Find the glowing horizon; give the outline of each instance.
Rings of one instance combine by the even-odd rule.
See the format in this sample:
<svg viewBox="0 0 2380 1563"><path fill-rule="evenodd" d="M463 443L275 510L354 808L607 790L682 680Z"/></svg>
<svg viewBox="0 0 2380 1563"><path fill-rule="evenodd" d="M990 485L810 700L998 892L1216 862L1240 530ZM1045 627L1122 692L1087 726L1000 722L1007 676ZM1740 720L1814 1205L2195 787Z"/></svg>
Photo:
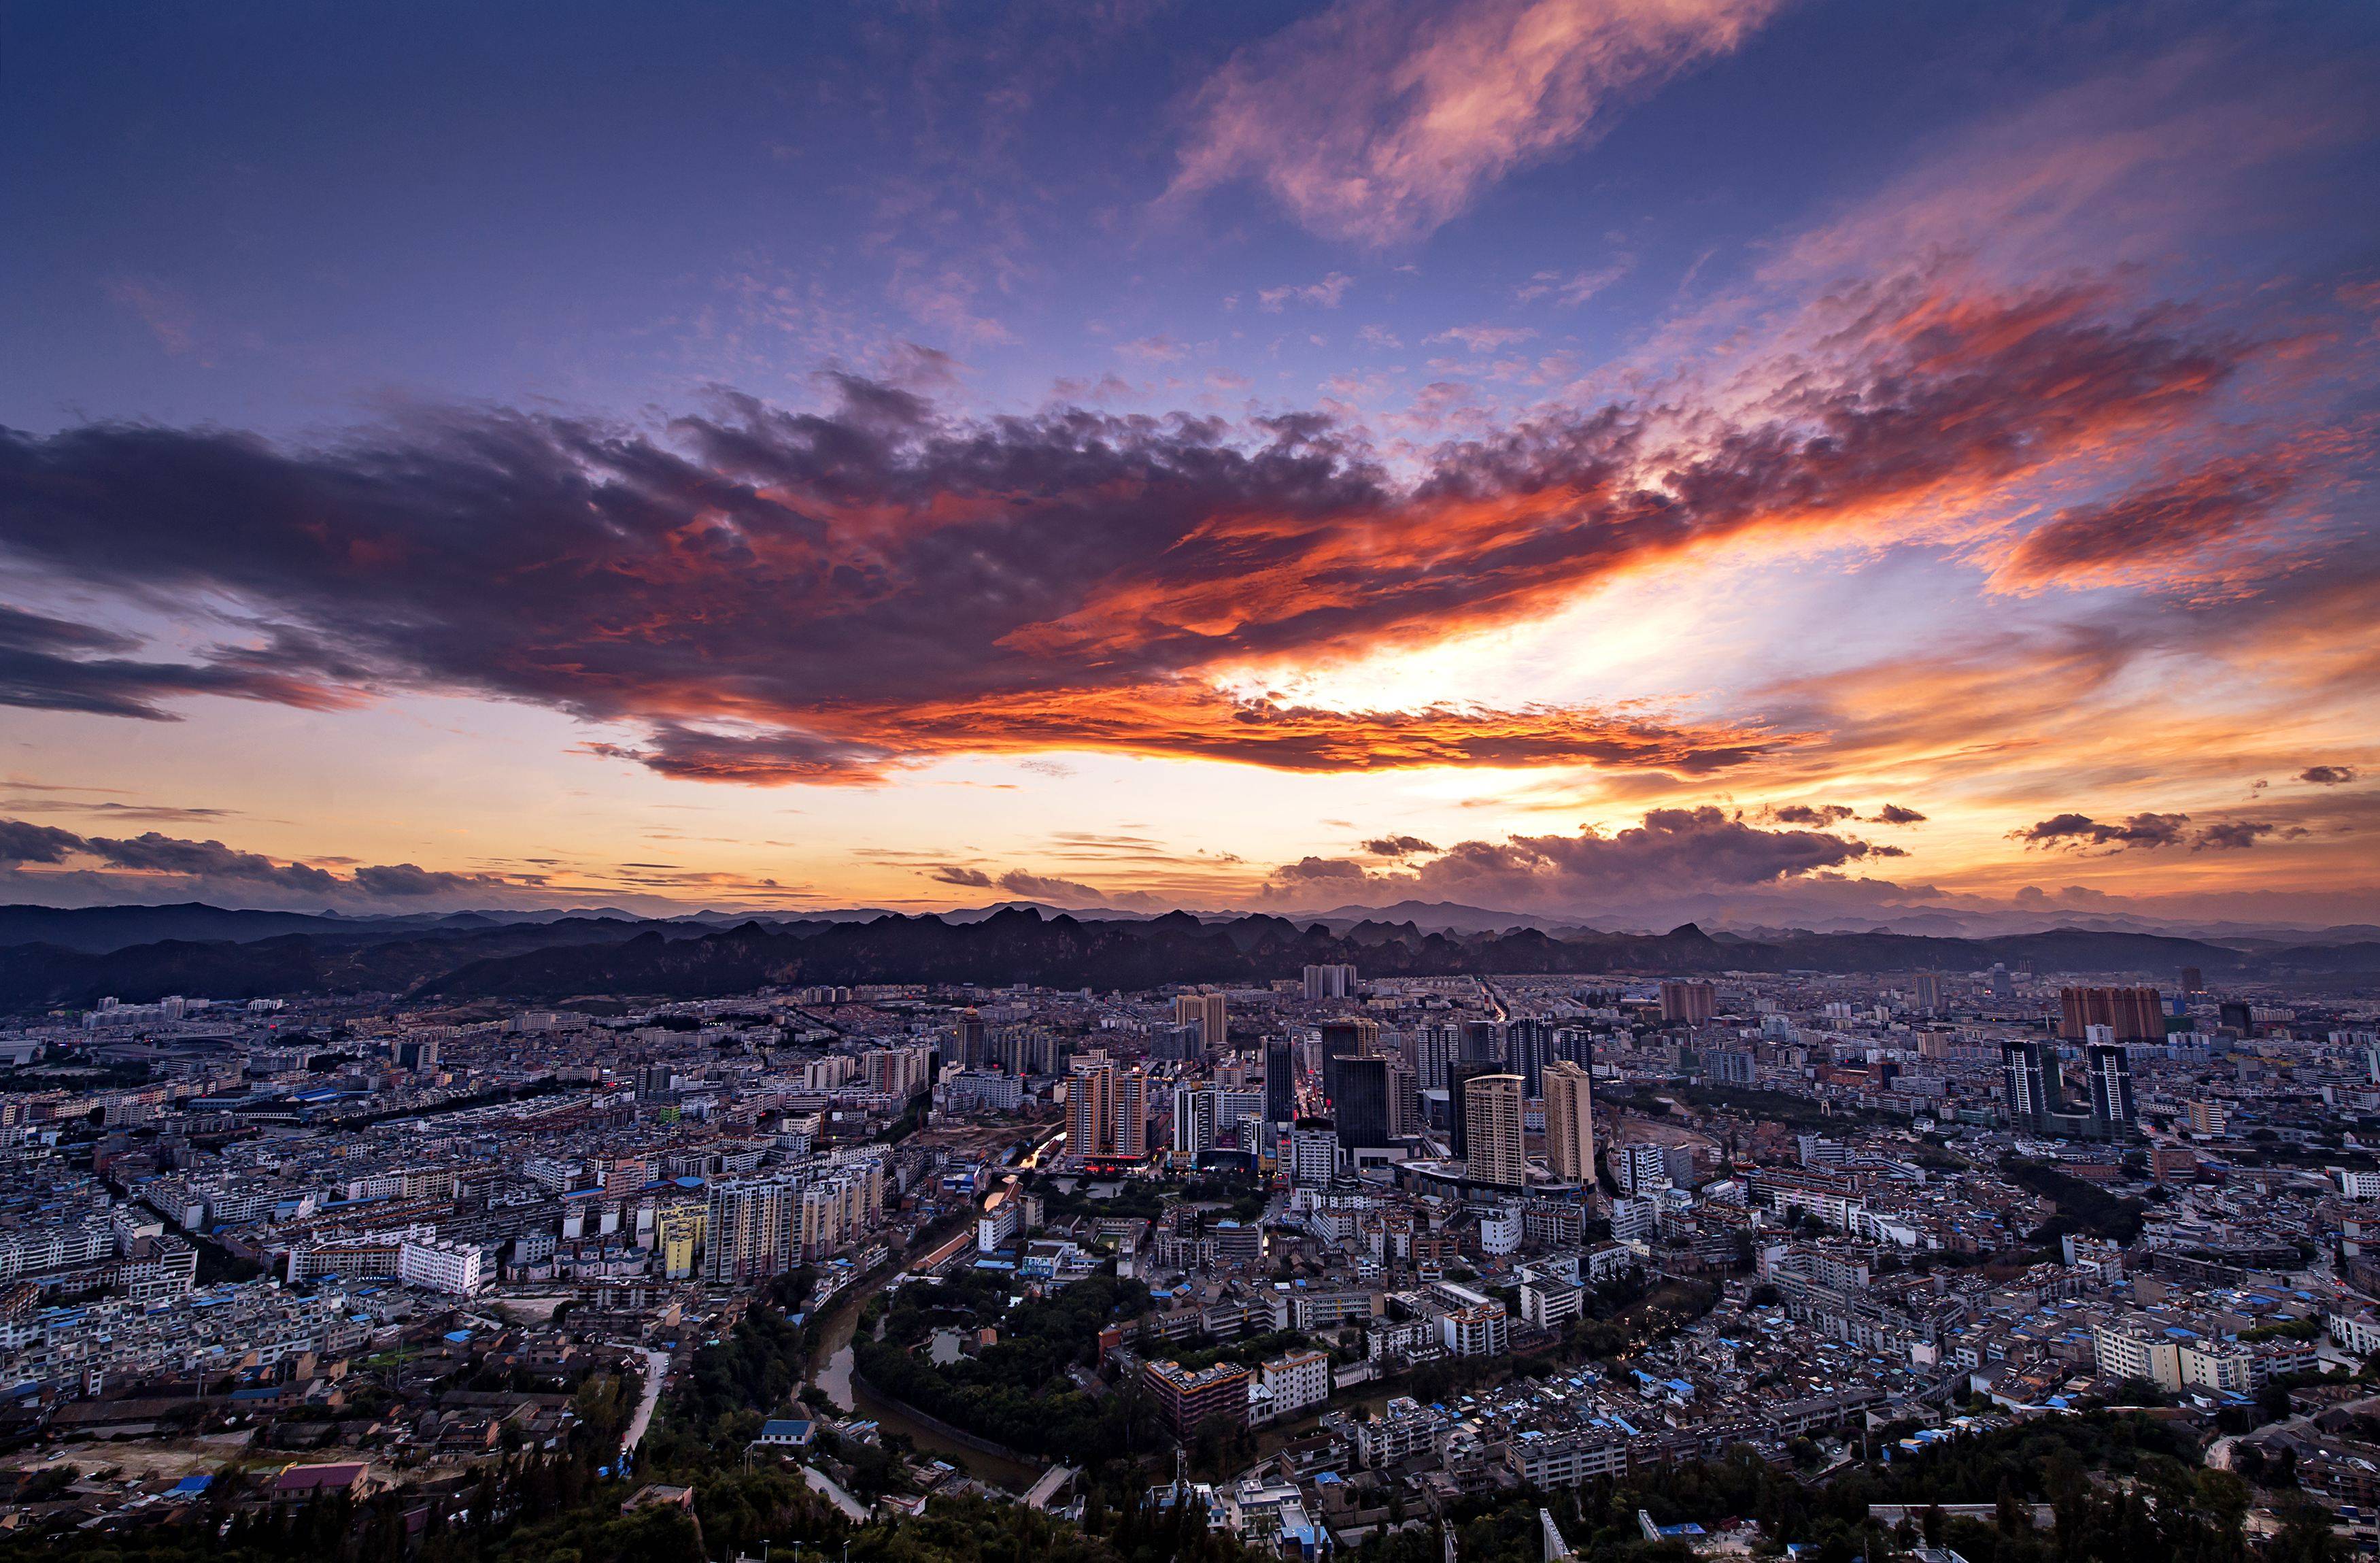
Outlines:
<svg viewBox="0 0 2380 1563"><path fill-rule="evenodd" d="M1339 0L1277 15L1086 17L1060 46L1014 18L878 27L856 10L794 42L782 17L598 23L540 55L528 18L479 18L462 52L354 18L301 47L240 18L54 16L17 31L30 89L0 114L42 155L12 178L29 234L0 255L12 380L0 396L0 901L181 900L346 910L566 906L942 909L1011 898L1126 908L1315 910L1416 898L1629 923L1699 909L1746 922L1888 918L1916 908L2317 924L2379 920L2380 714L2372 454L2380 366L2379 27L2328 7L2239 17L2121 6L1877 19L1846 3Z"/></svg>

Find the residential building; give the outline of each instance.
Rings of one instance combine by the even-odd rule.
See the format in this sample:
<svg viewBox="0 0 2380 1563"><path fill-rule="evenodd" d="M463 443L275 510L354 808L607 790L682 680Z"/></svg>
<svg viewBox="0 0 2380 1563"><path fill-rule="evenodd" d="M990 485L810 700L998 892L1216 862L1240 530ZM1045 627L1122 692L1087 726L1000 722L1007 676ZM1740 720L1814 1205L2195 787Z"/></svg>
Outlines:
<svg viewBox="0 0 2380 1563"><path fill-rule="evenodd" d="M1180 1437L1190 1438L1201 1424L1215 1417L1244 1427L1248 1421L1250 1372L1246 1367L1224 1362L1202 1370L1185 1370L1177 1362L1160 1360L1145 1362L1142 1378L1162 1417Z"/></svg>
<svg viewBox="0 0 2380 1563"><path fill-rule="evenodd" d="M1594 1181L1596 1151L1592 1107L1591 1076L1577 1064L1558 1060L1547 1065L1543 1074L1545 1140L1548 1165L1557 1178L1584 1184Z"/></svg>
<svg viewBox="0 0 2380 1563"><path fill-rule="evenodd" d="M1472 1181L1517 1188L1526 1183L1524 1133L1522 1081L1516 1074L1474 1076L1464 1082L1465 1131L1468 1175Z"/></svg>

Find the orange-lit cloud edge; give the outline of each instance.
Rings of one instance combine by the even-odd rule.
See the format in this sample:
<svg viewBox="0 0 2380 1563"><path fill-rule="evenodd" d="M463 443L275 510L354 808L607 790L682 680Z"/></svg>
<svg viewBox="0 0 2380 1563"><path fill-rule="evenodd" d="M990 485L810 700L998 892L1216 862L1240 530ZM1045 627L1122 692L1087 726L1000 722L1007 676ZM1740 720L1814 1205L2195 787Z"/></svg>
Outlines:
<svg viewBox="0 0 2380 1563"><path fill-rule="evenodd" d="M1950 893L2011 893L2046 876L2119 885L2152 860L2166 885L2368 888L2361 779L2373 765L2369 419L2338 411L2370 390L2372 288L2350 279L2278 279L2183 295L2123 254L2077 257L2072 221L2086 194L2158 238L2206 213L2137 212L2120 198L2165 177L2175 147L2214 150L2237 104L2169 115L2163 138L2078 125L2067 102L1953 157L1958 189L1864 209L1794 243L1746 297L1667 326L1658 384L1573 385L1488 436L1386 459L1361 426L1306 414L1131 419L1066 409L964 422L896 388L847 378L831 409L795 414L736 397L659 432L520 413L432 412L334 447L291 451L221 432L97 425L0 445L1 538L26 571L146 605L176 592L236 603L259 629L183 663L143 657L143 639L25 609L2 625L17 704L154 719L203 694L328 709L415 688L532 702L642 735L589 746L675 779L747 785L888 785L956 756L1103 752L1323 774L1460 767L1510 776L1514 813L1596 812L1597 829L1458 843L1376 861L1347 850L1275 868L1205 861L1112 866L1099 887L1022 865L920 876L962 890L1060 885L1075 896L1273 903L1301 893L1504 896L1551 905L1570 884L1629 886L1636 851L1681 862L1743 849L1740 888L1871 873L1892 843L1759 824L1761 809L1850 792L1999 827L1931 852ZM1682 578L1762 556L1820 559L1937 549L1983 602L2072 599L2044 632L1976 635L1816 677L1781 668L1714 702L1658 690L1612 704L1444 697L1387 710L1273 695L1339 665L1530 623L1615 582ZM20 859L19 873L172 873L169 849L100 836ZM2221 177L2302 150L2317 115L2222 146ZM662 889L769 900L817 895L730 876ZM446 874L439 889L543 888L533 875ZM2156 667L2185 669L2201 692L2154 686Z"/></svg>

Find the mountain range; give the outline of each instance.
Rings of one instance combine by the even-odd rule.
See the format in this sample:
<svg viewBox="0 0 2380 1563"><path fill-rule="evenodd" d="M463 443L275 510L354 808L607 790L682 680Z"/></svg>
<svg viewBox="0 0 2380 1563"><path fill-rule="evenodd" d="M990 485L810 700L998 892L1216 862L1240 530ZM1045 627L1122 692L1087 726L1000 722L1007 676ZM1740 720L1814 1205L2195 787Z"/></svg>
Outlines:
<svg viewBox="0 0 2380 1563"><path fill-rule="evenodd" d="M1036 905L1011 905L959 916L871 914L726 922L716 913L658 921L606 912L523 917L477 913L374 919L234 910L193 903L176 907L1 908L0 1007L15 1013L184 995L225 1000L313 994L388 994L418 1002L501 1000L550 1003L600 995L674 998L728 995L764 987L917 981L1132 990L1185 982L1268 983L1313 963L1352 962L1367 976L1559 972L1621 978L1716 972L1967 972L2030 959L2038 971L2124 975L2170 984L2184 965L2216 980L2287 980L2319 989L2380 976L2380 941L2229 944L2157 934L2069 928L1983 938L1791 930L1762 937L1708 933L1690 923L1656 935L1484 922L1464 931L1411 919L1077 915Z"/></svg>

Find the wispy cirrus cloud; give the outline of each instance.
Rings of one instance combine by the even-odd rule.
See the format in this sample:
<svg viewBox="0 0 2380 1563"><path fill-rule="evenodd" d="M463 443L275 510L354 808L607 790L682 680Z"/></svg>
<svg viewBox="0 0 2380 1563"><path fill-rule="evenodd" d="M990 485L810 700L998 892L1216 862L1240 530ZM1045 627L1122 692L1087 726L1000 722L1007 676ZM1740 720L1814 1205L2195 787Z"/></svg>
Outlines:
<svg viewBox="0 0 2380 1563"><path fill-rule="evenodd" d="M1260 184L1299 224L1323 236L1380 246L1421 238L1451 220L1486 189L1513 172L1585 145L1599 135L1615 111L1702 62L1731 51L1779 10L1780 0L1659 0L1620 6L1601 0L1455 0L1420 6L1374 0L1344 0L1236 55L1196 95L1193 128L1169 196L1176 201L1243 178Z"/></svg>

